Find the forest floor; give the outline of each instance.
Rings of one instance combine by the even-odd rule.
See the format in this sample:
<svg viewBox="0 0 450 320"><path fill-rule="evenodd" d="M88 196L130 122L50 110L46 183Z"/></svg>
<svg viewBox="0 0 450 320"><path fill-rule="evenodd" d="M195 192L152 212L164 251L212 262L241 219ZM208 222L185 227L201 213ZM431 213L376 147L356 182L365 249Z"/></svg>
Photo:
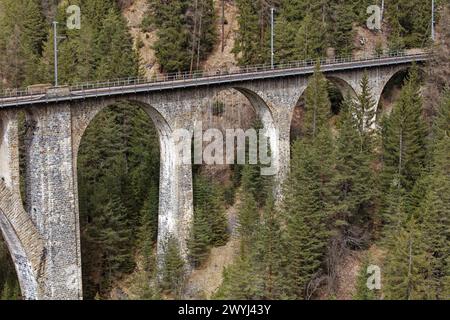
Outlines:
<svg viewBox="0 0 450 320"><path fill-rule="evenodd" d="M130 6L124 9L123 14L128 24L130 32L134 41L135 47L139 41L142 41L142 47L139 48L140 57L144 73L146 78L150 78L158 74L160 67L157 60L153 46L157 39L156 29L146 33L141 27L141 24L149 8L148 0L135 0Z"/></svg>
<svg viewBox="0 0 450 320"><path fill-rule="evenodd" d="M238 12L237 8L233 2L225 1L224 47L222 52L221 3L219 0L214 0L216 13L218 18L216 27L218 40L217 38L216 44L213 50L201 67L205 70L216 70L222 68L231 68L237 65L237 61L233 52L235 37L235 32L238 28ZM145 75L148 79L159 73L160 66L157 62L153 46L157 39L156 29L146 33L141 27L141 24L145 15L149 8L147 0L134 0L131 5L123 10L123 14L127 22L135 44L141 39L143 46L139 50L141 60L144 68Z"/></svg>
<svg viewBox="0 0 450 320"><path fill-rule="evenodd" d="M384 252L374 243L368 250L358 251L348 251L341 261L337 268L337 281L336 290L334 293L333 298L337 300L352 300L356 293L356 286L359 274L360 274L361 268L365 261L366 257L369 257L369 264L381 266L383 264ZM324 289L319 296L320 299L330 299L331 297Z"/></svg>
<svg viewBox="0 0 450 320"><path fill-rule="evenodd" d="M202 267L193 271L186 283L184 293L184 299L211 299L214 294L220 286L222 282L223 269L232 264L239 251L240 240L237 231L237 213L240 203L239 198L234 205L227 210L226 214L228 218L229 224L230 239L226 245L221 247L213 248L212 249L209 257Z"/></svg>

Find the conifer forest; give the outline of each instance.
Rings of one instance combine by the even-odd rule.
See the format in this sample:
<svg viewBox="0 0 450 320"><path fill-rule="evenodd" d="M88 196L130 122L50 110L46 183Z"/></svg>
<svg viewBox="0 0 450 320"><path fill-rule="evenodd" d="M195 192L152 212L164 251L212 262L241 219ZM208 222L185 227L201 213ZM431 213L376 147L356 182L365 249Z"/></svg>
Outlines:
<svg viewBox="0 0 450 320"><path fill-rule="evenodd" d="M276 182L273 177L260 174L262 164L192 165L193 213L187 244L187 260L180 255L179 242L169 237L161 260L157 253L160 199L161 143L157 127L139 104L128 101L111 105L99 112L90 123L80 143L77 166L78 202L81 251L83 299L92 300L450 300L450 3L445 0L0 0L0 92L54 82L54 32L52 22L58 21L58 61L59 83L63 85L128 78L158 79L161 75L198 71L230 70L258 65L280 64L309 59L316 68L295 108L290 129L290 169L277 194L274 190ZM366 72L353 96L322 71L320 59L418 52L430 52L430 57L425 63L413 63L388 81L379 99L375 95L369 76ZM204 128L228 128L259 129L263 125L249 100L239 92L228 88L205 108L202 121ZM15 266L6 241L0 231L0 300L23 300ZM26 185L26 158L21 153L29 138L25 111L19 118L19 146L22 205L28 211ZM74 5L81 9L81 29L66 28L67 8ZM374 30L368 27L368 6L381 8L380 28ZM382 276L370 287L368 277Z"/></svg>

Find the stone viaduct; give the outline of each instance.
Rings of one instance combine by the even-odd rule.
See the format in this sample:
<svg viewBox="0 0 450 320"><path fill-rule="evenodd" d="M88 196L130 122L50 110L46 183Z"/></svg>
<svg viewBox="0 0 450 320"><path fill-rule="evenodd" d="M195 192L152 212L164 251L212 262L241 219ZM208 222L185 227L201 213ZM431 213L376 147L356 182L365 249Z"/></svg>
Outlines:
<svg viewBox="0 0 450 320"><path fill-rule="evenodd" d="M172 133L177 128L193 128L195 123L201 119L202 106L217 93L226 89L235 89L242 93L249 101L262 121L270 140L272 155L279 169L275 178L279 187L288 172L290 155L290 127L293 111L308 83L308 78L314 70L314 66L297 64L271 70L250 70L246 72L150 83L130 82L92 89L86 88L70 88L70 92L62 95L40 94L18 95L0 98L0 229L8 247L17 272L23 296L27 299L82 299L82 288L77 179L77 154L83 134L91 121L102 109L121 100L131 101L138 104L148 113L159 133L160 143L160 191L158 245L158 258L163 254L165 241L170 235L178 239L182 256L186 257L187 252L186 243L193 214L192 174L190 165L178 164ZM322 64L322 72L344 92L354 94L359 91L359 85L365 69L369 76L373 97L378 101L387 82L398 72L408 67L413 61L422 62L428 58L423 54ZM22 203L20 188L18 114L22 110L27 118L26 144L22 156L26 162L26 209ZM280 188L274 191L279 195Z"/></svg>

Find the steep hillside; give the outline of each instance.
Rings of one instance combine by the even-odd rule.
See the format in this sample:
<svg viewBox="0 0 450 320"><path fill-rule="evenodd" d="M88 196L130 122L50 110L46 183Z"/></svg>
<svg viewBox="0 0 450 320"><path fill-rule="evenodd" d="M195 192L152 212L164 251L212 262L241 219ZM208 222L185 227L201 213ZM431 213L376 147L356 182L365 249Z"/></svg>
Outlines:
<svg viewBox="0 0 450 320"><path fill-rule="evenodd" d="M148 1L146 0L135 0L133 1L128 1L131 3L123 9L123 13L128 23L129 29L134 41L135 48L139 50L141 61L141 67L146 77L150 78L159 73L160 67L156 58L153 46L156 40L156 30L149 32L142 31L141 24L149 8Z"/></svg>

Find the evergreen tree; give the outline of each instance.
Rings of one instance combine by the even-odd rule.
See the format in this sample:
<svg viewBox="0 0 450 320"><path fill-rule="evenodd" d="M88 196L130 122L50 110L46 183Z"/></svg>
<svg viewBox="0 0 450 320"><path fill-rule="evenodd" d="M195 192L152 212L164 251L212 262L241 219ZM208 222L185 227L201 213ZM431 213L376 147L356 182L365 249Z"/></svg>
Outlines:
<svg viewBox="0 0 450 320"><path fill-rule="evenodd" d="M118 10L112 7L102 22L102 26L95 38L95 47L94 56L96 60L96 74L95 78L102 80L129 77L136 77L138 74L138 57L133 48L132 40L127 28L126 22Z"/></svg>
<svg viewBox="0 0 450 320"><path fill-rule="evenodd" d="M404 222L400 227L395 229L388 245L388 252L385 263L384 270L384 275L385 283L383 291L387 299L403 300L426 299L428 295L428 288L426 279L429 272L429 264L424 246L423 236L417 223L414 218L406 218L406 214L403 210L402 214Z"/></svg>
<svg viewBox="0 0 450 320"><path fill-rule="evenodd" d="M150 189L148 199L144 203L142 207L141 212L140 231L139 229L142 252L144 258L145 264L144 268L147 272L153 269L154 260L153 253L153 249L157 239L158 219L158 197L157 188L154 184Z"/></svg>
<svg viewBox="0 0 450 320"><path fill-rule="evenodd" d="M224 210L223 196L220 190L219 185L211 181L206 180L206 178L199 175L194 176L194 215L201 216L202 224L204 219L206 224L204 231L206 233L208 240L208 245L213 246L223 246L227 241L229 236L227 230L228 222ZM205 235L193 234L192 237L205 237ZM195 228L195 230L203 230L203 227L199 229Z"/></svg>
<svg viewBox="0 0 450 320"><path fill-rule="evenodd" d="M341 235L350 242L354 239L353 245L360 245L357 235L351 233L352 226L359 227L363 226L369 222L370 214L374 199L374 176L371 168L372 156L370 147L367 147L364 137L366 132L360 132L360 122L357 115L360 108L357 107L358 103L348 98L344 101L341 111L339 126L339 134L336 144L336 173L335 177L336 195L335 209L336 218L335 223L341 230Z"/></svg>
<svg viewBox="0 0 450 320"><path fill-rule="evenodd" d="M277 36L274 40L274 45L276 49L274 53L275 54L274 59L276 63L287 63L299 58L300 58L300 54L298 50L297 45L296 37L298 30L295 22L288 21L282 14L281 17L277 19L277 23L275 25L275 33ZM298 37L306 36L302 34ZM306 51L302 51L303 53Z"/></svg>
<svg viewBox="0 0 450 320"><path fill-rule="evenodd" d="M198 267L205 261L209 254L210 246L211 241L209 236L210 232L210 228L208 224L207 218L204 213L202 209L197 209L194 215L194 219L190 238L188 242L189 255L194 267Z"/></svg>
<svg viewBox="0 0 450 320"><path fill-rule="evenodd" d="M180 294L182 289L184 272L184 262L179 253L179 247L177 242L175 238L171 237L167 241L165 250L164 265L162 273L163 273L163 277L161 285L162 288L176 295Z"/></svg>
<svg viewBox="0 0 450 320"><path fill-rule="evenodd" d="M104 208L104 213L100 216L95 233L98 233L95 237L97 244L101 246L102 250L103 270L108 274L104 279L110 282L106 284L110 286L113 279L122 271L131 271L134 266L131 262L132 261L130 253L128 248L130 243L130 237L131 233L126 220L126 211L119 198L112 198Z"/></svg>
<svg viewBox="0 0 450 320"><path fill-rule="evenodd" d="M258 25L259 24L256 6L256 2L251 0L237 0L237 6L239 10L239 15L238 19L239 27L235 44L234 51L236 55L240 54L238 61L240 65L250 65L263 62L258 52L260 48L258 44L260 43Z"/></svg>
<svg viewBox="0 0 450 320"><path fill-rule="evenodd" d="M95 80L105 80L138 76L138 54L133 50L133 43L125 21L114 0L101 1L79 0L72 4L80 5L83 9L83 16L81 30L68 30L65 23L66 15L66 9L71 4L64 2L59 5L56 18L58 22L58 34L64 38L59 41L59 76L61 84L69 84ZM49 28L47 41L45 42L40 67L40 82L53 82L53 32Z"/></svg>
<svg viewBox="0 0 450 320"><path fill-rule="evenodd" d="M331 31L333 39L333 43L336 50L336 54L339 56L351 56L354 48L354 36L353 25L356 18L350 2L346 1L337 1L334 5L334 10L335 14L333 26Z"/></svg>
<svg viewBox="0 0 450 320"><path fill-rule="evenodd" d="M299 60L320 58L324 56L325 52L326 44L325 32L326 28L322 21L318 21L317 17L312 14L307 14L298 27L295 39L295 55L289 60Z"/></svg>
<svg viewBox="0 0 450 320"><path fill-rule="evenodd" d="M286 186L282 210L284 216L286 220L286 251L285 256L288 261L286 273L284 279L284 293L288 299L300 299L306 297L306 289L309 282L320 273L325 253L329 235L327 229L327 205L322 197L321 188L320 166L314 146L298 141L293 145L291 171Z"/></svg>
<svg viewBox="0 0 450 320"><path fill-rule="evenodd" d="M431 265L431 270L428 291L430 298L447 300L450 297L448 289L449 288L450 268L449 262L450 250L449 246L450 234L450 199L448 190L450 189L450 170L449 166L450 144L449 132L450 114L450 94L447 93L442 100L434 126L433 157L431 170L427 185L427 190L420 210L422 215L423 223L423 230L425 242Z"/></svg>
<svg viewBox="0 0 450 320"><path fill-rule="evenodd" d="M393 184L409 193L412 190L415 183L421 175L425 166L426 144L426 129L424 121L422 117L422 101L420 95L416 68L413 68L406 82L399 99L394 106L392 113L384 124L383 133L383 169L381 175L383 196L384 198ZM385 208L386 199L383 205Z"/></svg>
<svg viewBox="0 0 450 320"><path fill-rule="evenodd" d="M200 64L212 50L216 41L216 32L215 23L216 19L213 0L198 0L192 1L180 0L176 0L168 2L163 0L150 0L151 12L151 21L146 24L153 24L157 29L158 40L154 43L155 54L164 72L179 72L196 69L200 69Z"/></svg>
<svg viewBox="0 0 450 320"><path fill-rule="evenodd" d="M36 0L2 0L0 3L0 27L1 31L0 38L0 50L2 53L0 60L0 76L6 81L6 85L12 87L16 88L36 82L37 72L37 62L42 50L42 44L45 39L45 31L46 29L40 1Z"/></svg>
<svg viewBox="0 0 450 320"><path fill-rule="evenodd" d="M308 86L305 92L305 99L306 105L305 105L304 130L305 135L310 138L315 138L318 134L320 128L325 128L330 114L331 104L329 100L326 79L320 71L320 64L317 62L315 71L309 82Z"/></svg>
<svg viewBox="0 0 450 320"><path fill-rule="evenodd" d="M244 255L248 253L251 249L259 221L259 217L260 219L257 203L254 198L253 193L246 191L243 195L241 200L241 204L239 208L238 217L238 230L241 237L241 254Z"/></svg>
<svg viewBox="0 0 450 320"><path fill-rule="evenodd" d="M422 0L397 0L395 1L386 1L385 6L386 15L391 28L390 39L390 50L403 49L403 45L408 48L417 47L423 47L428 43L430 36L431 0L424 1Z"/></svg>
<svg viewBox="0 0 450 320"><path fill-rule="evenodd" d="M10 287L10 283L8 282L6 282L1 293L0 300L11 300L12 296L12 289Z"/></svg>
<svg viewBox="0 0 450 320"><path fill-rule="evenodd" d="M367 151L373 149L374 132L373 128L376 114L376 105L371 93L371 89L369 85L369 80L367 72L365 72L360 83L361 92L357 95L354 113L354 115L358 122L357 128L361 137L361 150Z"/></svg>
<svg viewBox="0 0 450 320"><path fill-rule="evenodd" d="M269 195L258 228L255 244L255 264L260 275L261 282L261 294L264 299L278 299L280 296L282 291L280 278L282 277L282 254L283 250L281 220L279 214L275 208L273 196Z"/></svg>
<svg viewBox="0 0 450 320"><path fill-rule="evenodd" d="M224 270L223 275L223 282L215 295L215 299L238 300L252 300L261 298L260 280L257 273L255 273L249 256L240 256L234 264Z"/></svg>

